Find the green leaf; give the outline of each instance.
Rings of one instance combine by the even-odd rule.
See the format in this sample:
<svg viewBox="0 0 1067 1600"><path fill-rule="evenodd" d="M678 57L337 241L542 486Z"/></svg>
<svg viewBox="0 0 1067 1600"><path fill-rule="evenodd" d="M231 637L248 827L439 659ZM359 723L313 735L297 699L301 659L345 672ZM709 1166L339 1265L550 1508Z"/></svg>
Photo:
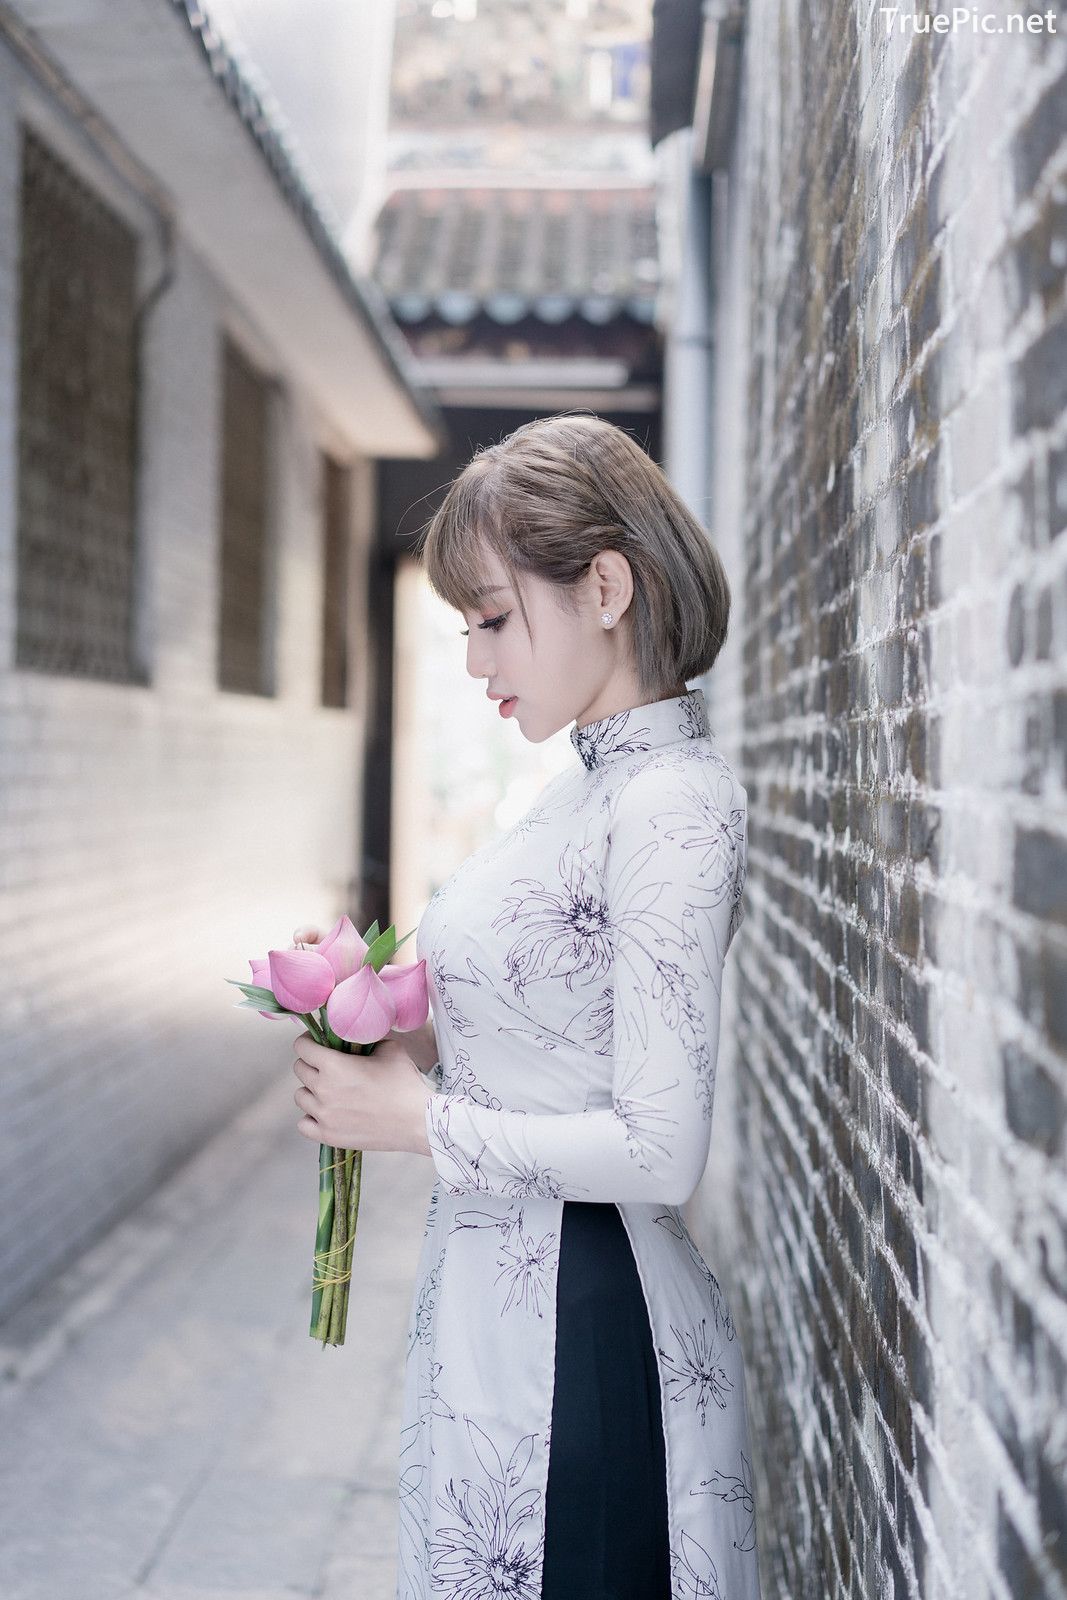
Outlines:
<svg viewBox="0 0 1067 1600"><path fill-rule="evenodd" d="M273 991L269 988L241 982L237 980L223 980L239 987L247 998L277 1004Z"/></svg>
<svg viewBox="0 0 1067 1600"><path fill-rule="evenodd" d="M370 945L380 932L378 921L375 919L367 930L361 936L366 944Z"/></svg>
<svg viewBox="0 0 1067 1600"><path fill-rule="evenodd" d="M293 1014L276 1002L272 995L270 1004L260 1000L248 999L235 1003L235 1008L241 1008L245 1007L259 1011L267 1011L279 1013Z"/></svg>
<svg viewBox="0 0 1067 1600"><path fill-rule="evenodd" d="M389 961L396 947L395 926L391 925L371 943L363 962L372 966L376 972L380 971L382 966Z"/></svg>

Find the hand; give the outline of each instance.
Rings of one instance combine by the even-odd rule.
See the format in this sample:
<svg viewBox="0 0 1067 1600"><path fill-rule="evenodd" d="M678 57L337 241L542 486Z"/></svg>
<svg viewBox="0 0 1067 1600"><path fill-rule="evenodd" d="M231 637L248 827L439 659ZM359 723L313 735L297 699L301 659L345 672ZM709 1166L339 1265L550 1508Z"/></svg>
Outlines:
<svg viewBox="0 0 1067 1600"><path fill-rule="evenodd" d="M441 1057L432 1020L428 1020L420 1028L407 1031L390 1030L388 1039L399 1043L422 1075L428 1074Z"/></svg>
<svg viewBox="0 0 1067 1600"><path fill-rule="evenodd" d="M379 1042L370 1056L353 1054L316 1043L306 1029L294 1039L293 1071L302 1082L293 1099L304 1114L297 1123L297 1131L315 1142L344 1149L401 1151L431 1155L424 1125L428 1096L424 1079L402 1045L391 1036Z"/></svg>
<svg viewBox="0 0 1067 1600"><path fill-rule="evenodd" d="M294 931L292 949L302 944L318 945L324 936L316 926L310 925L302 925Z"/></svg>

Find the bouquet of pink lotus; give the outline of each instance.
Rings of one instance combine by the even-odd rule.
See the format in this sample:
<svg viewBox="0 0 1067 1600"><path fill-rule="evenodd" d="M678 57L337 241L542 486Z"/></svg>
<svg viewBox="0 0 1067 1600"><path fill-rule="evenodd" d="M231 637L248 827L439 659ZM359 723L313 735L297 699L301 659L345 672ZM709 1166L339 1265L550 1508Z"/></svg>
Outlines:
<svg viewBox="0 0 1067 1600"><path fill-rule="evenodd" d="M251 959L252 984L230 979L246 996L239 1006L255 1009L268 1018L291 1015L302 1020L315 1043L366 1055L392 1031L407 1032L423 1027L429 1011L424 959L411 966L391 965L391 958L411 934L398 941L394 925L380 933L376 920L362 937L346 914L313 949L305 946L269 951L266 959ZM344 1340L361 1177L362 1151L319 1145L319 1209L314 1262L311 1334L325 1344L342 1345Z"/></svg>

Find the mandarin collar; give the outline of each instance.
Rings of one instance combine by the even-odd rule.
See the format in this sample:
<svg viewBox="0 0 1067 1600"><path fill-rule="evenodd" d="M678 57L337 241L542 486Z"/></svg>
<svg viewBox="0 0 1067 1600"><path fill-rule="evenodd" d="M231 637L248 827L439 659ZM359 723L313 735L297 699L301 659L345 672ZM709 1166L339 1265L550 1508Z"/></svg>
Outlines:
<svg viewBox="0 0 1067 1600"><path fill-rule="evenodd" d="M692 738L710 736L710 728L703 690L698 687L677 695L629 708L595 721L581 728L575 722L569 732L571 743L586 768L591 771L614 759Z"/></svg>

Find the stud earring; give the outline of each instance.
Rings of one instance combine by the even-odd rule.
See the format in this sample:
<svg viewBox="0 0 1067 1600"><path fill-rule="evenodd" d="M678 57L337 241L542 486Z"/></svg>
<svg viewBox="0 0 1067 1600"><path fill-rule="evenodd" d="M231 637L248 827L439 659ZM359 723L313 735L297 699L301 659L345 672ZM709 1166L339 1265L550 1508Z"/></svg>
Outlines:
<svg viewBox="0 0 1067 1600"><path fill-rule="evenodd" d="M613 617L611 613L606 610L602 615L602 621L605 626L610 626L613 621Z"/></svg>

